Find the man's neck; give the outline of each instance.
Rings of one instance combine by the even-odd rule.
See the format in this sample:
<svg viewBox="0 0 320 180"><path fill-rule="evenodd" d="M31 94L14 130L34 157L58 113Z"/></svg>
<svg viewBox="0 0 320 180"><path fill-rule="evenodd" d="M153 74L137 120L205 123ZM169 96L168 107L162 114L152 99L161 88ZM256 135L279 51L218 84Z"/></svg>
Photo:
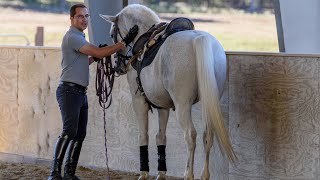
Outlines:
<svg viewBox="0 0 320 180"><path fill-rule="evenodd" d="M80 29L72 25L71 24L72 27L78 30L83 33L83 30Z"/></svg>

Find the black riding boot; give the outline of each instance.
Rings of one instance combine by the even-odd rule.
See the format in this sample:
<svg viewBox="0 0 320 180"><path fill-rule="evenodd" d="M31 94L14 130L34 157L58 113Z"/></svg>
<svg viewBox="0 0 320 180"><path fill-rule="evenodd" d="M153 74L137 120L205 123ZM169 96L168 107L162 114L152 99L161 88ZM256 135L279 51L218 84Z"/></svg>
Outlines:
<svg viewBox="0 0 320 180"><path fill-rule="evenodd" d="M65 164L64 173L64 180L79 180L79 179L75 174L76 169L81 150L82 144L83 141L72 140L70 143L66 160Z"/></svg>
<svg viewBox="0 0 320 180"><path fill-rule="evenodd" d="M62 165L66 150L70 141L70 140L67 135L60 135L56 143L54 153L51 170L50 175L48 178L48 180L62 180L61 171L61 165Z"/></svg>

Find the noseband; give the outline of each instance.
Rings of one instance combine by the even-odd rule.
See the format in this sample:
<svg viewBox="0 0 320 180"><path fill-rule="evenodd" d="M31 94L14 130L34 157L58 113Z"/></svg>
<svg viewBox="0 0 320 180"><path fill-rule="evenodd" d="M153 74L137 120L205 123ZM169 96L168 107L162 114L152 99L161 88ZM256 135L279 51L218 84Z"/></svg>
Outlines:
<svg viewBox="0 0 320 180"><path fill-rule="evenodd" d="M129 44L129 49L126 53L126 55L122 54L118 52L116 52L116 57L117 59L115 63L116 63L114 68L117 73L117 74L122 75L126 74L128 69L127 65L129 60L130 58L131 60L131 56L128 56L128 54L132 49L132 48ZM112 33L111 36L115 44L119 42L117 37L118 33L122 41L124 38L121 33L118 24L118 17L117 15L114 24L114 28Z"/></svg>

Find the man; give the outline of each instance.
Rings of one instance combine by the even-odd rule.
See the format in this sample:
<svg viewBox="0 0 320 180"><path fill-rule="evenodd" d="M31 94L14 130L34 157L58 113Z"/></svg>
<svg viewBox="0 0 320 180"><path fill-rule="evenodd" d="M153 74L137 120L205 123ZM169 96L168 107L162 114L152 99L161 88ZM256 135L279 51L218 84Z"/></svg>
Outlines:
<svg viewBox="0 0 320 180"><path fill-rule="evenodd" d="M138 33L138 27L135 26L129 30L129 32L123 41L110 46L99 48L86 41L83 31L87 28L89 15L87 7L82 4L76 4L70 8L70 15L71 25L69 30L65 35L62 42L62 63L61 61L62 71L59 86L56 93L58 103L60 108L63 124L63 130L56 143L50 176L47 178L51 180L62 179L61 172L61 166L68 146L68 151L65 164L63 179L80 179L75 174L76 169L83 141L86 135L86 131L88 116L88 105L86 93L86 90L89 83L89 65L96 59L100 59L110 55L123 48L130 43L131 43Z"/></svg>

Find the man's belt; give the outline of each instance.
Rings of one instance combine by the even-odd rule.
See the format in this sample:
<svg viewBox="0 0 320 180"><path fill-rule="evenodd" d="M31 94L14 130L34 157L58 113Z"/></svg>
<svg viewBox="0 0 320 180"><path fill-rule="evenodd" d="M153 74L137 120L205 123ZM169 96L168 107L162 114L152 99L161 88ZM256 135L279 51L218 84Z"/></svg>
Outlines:
<svg viewBox="0 0 320 180"><path fill-rule="evenodd" d="M83 91L86 91L87 89L88 88L81 85L75 83L69 82L65 82L63 81L59 83L62 85L66 85L69 86L74 87Z"/></svg>

